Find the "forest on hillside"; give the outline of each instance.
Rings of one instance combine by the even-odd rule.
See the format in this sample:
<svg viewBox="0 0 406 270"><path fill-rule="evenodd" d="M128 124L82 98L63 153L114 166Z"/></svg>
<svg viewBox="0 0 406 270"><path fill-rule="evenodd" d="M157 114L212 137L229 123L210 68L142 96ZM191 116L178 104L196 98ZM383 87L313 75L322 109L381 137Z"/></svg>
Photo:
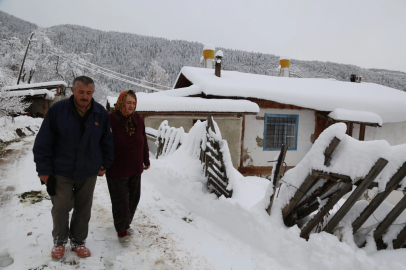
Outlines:
<svg viewBox="0 0 406 270"><path fill-rule="evenodd" d="M41 30L57 49L64 52L68 55L76 55L98 65L129 76L150 81L152 75L157 69L165 73L160 75L163 79L157 80L161 84L172 86L183 66L190 66L199 67L204 44L179 40L171 40L128 33L100 31L86 27L73 25L60 25ZM313 61L306 61L291 59L291 71L303 78L332 78L342 81L348 81L352 73L362 76L364 82L373 82L406 91L406 73L381 69L367 69L356 66L329 62ZM279 63L279 56L268 54L243 51L217 47L216 51L220 49L224 52L223 69L228 70L276 76ZM24 45L30 33L37 25L25 21L0 11L0 38L7 39L18 37ZM141 91L141 89L126 83L104 77L100 75L95 75L98 81L113 92L117 92L130 88ZM64 79L69 83L76 74L72 73Z"/></svg>

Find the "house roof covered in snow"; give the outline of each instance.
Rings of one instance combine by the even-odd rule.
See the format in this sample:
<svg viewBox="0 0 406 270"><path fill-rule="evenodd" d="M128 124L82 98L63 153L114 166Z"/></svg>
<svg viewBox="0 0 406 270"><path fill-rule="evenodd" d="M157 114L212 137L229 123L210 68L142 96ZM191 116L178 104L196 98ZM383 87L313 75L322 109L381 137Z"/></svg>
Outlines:
<svg viewBox="0 0 406 270"><path fill-rule="evenodd" d="M41 96L45 95L45 99L49 100L53 100L55 97L55 93L50 91L46 89L32 89L30 90L23 90L11 91L7 92L8 95L13 96Z"/></svg>
<svg viewBox="0 0 406 270"><path fill-rule="evenodd" d="M257 104L246 100L216 99L193 98L189 97L178 97L174 96L158 95L158 93L149 93L151 94L137 92L137 112L169 112L176 113L187 112L191 113L192 112L196 113L200 112L207 113L237 113L256 114L259 112L259 108ZM117 101L117 97L112 97L108 96L107 101L112 108Z"/></svg>
<svg viewBox="0 0 406 270"><path fill-rule="evenodd" d="M311 109L330 112L338 108L356 111L362 111L371 112L380 116L383 122L397 122L406 121L406 93L392 88L372 83L360 83L346 82L327 79L309 78L295 78L279 77L245 73L233 71L221 71L221 77L215 76L213 69L198 68L192 67L183 67L179 75L178 80L184 79L183 76L194 85L191 86L162 92L156 95L179 96L190 96L198 94L204 94L208 96L227 97L252 98L268 100L284 104L288 104Z"/></svg>
<svg viewBox="0 0 406 270"><path fill-rule="evenodd" d="M67 83L63 81L51 81L49 82L42 82L30 84L21 84L12 86L8 86L4 87L4 90L8 90L12 91L17 90L36 89L50 89L57 88L62 86L64 87L68 87Z"/></svg>
<svg viewBox="0 0 406 270"><path fill-rule="evenodd" d="M371 112L361 111L348 110L339 108L337 108L327 116L335 120L342 121L346 121L357 122L357 121L365 123L376 124L380 126L382 126L382 120L380 116L376 114Z"/></svg>

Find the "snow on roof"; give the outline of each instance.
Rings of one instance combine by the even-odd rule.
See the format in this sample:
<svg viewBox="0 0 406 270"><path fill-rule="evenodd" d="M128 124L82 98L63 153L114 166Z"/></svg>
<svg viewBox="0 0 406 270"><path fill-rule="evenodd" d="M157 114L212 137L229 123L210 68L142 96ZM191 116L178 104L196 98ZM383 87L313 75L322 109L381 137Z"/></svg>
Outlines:
<svg viewBox="0 0 406 270"><path fill-rule="evenodd" d="M360 122L377 124L381 126L382 126L382 118L378 115L374 113L365 111L358 111L350 110L339 108L337 108L328 115L331 118L337 120Z"/></svg>
<svg viewBox="0 0 406 270"><path fill-rule="evenodd" d="M292 78L261 75L245 73L233 71L222 71L221 77L215 76L213 69L209 69L192 67L183 67L180 72L190 81L195 85L200 85L202 93L209 95L231 97L255 98L269 100L285 104L289 104L311 109L322 111L333 111L337 108L341 108L350 110L365 111L376 113L382 118L383 122L397 122L406 121L406 93L392 88L372 83L359 83L336 81L326 79L308 78ZM163 91L168 95L175 90Z"/></svg>
<svg viewBox="0 0 406 270"><path fill-rule="evenodd" d="M55 93L50 91L46 89L36 89L34 90L33 89L29 90L11 91L7 92L8 95L13 96L29 96L42 95L46 94L45 99L49 100L53 100L55 97Z"/></svg>
<svg viewBox="0 0 406 270"><path fill-rule="evenodd" d="M169 96L156 93L147 94L138 92L137 94L137 107L136 111L141 112L221 112L223 113L227 112L236 113L259 113L259 108L257 104L246 100L213 99L209 99L185 97ZM117 100L117 97L107 97L110 106L114 106L114 104Z"/></svg>
<svg viewBox="0 0 406 270"><path fill-rule="evenodd" d="M4 90L16 90L25 89L42 88L42 87L46 88L55 86L55 87L59 86L63 85L62 86L66 87L68 86L66 82L62 81L52 81L48 82L44 82L29 84L21 84L12 86L8 86L4 87Z"/></svg>

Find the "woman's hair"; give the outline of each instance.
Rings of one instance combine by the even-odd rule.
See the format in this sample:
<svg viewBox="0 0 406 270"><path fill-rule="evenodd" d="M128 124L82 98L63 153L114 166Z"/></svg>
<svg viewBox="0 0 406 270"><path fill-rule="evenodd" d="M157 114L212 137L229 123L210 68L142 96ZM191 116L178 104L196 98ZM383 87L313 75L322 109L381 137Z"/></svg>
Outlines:
<svg viewBox="0 0 406 270"><path fill-rule="evenodd" d="M129 89L131 90L128 90L128 91L125 96L125 97L130 96L134 98L136 101L137 99L137 98L133 90Z"/></svg>

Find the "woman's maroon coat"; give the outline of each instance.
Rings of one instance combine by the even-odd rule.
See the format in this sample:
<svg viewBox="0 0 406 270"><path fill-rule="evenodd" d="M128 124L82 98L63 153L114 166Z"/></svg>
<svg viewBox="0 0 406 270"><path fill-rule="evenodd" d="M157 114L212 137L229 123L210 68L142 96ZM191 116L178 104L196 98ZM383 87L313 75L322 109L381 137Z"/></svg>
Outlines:
<svg viewBox="0 0 406 270"><path fill-rule="evenodd" d="M143 165L150 166L149 155L149 151L145 129L144 121L138 113L134 113L133 118L137 127L135 132L131 137L128 133L123 125L119 121L114 112L109 114L114 141L115 157L113 165L106 172L107 177L114 178L124 178L135 175L140 175L143 171Z"/></svg>

